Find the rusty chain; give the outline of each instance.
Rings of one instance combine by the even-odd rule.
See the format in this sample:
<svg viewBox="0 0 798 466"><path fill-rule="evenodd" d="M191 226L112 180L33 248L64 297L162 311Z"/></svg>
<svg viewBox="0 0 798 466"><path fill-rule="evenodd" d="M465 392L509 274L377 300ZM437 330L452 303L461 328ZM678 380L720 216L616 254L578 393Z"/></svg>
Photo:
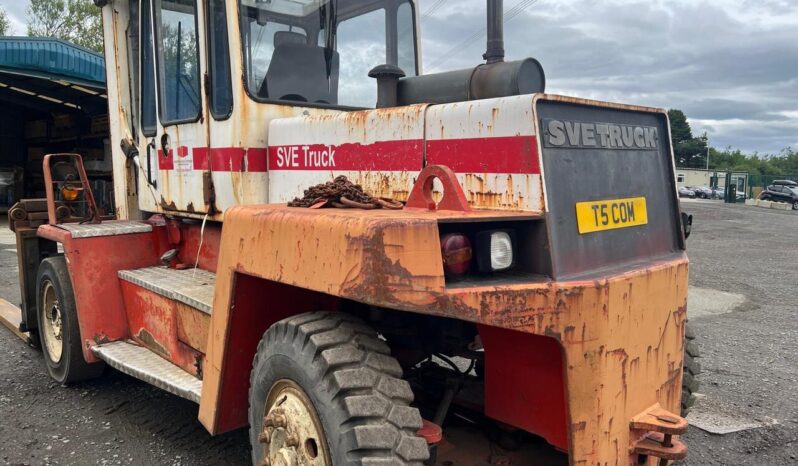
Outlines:
<svg viewBox="0 0 798 466"><path fill-rule="evenodd" d="M305 190L303 198L296 198L287 205L291 207L316 208L324 207L376 209L382 208L396 210L403 209L403 204L399 201L392 199L374 197L364 192L362 187L349 181L344 175L336 177L333 181L313 186Z"/></svg>

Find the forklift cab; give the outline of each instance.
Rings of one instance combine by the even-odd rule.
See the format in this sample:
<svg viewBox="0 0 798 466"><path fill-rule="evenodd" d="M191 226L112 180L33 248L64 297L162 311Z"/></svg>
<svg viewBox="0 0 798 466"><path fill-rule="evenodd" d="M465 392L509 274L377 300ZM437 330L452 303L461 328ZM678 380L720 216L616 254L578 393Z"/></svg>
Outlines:
<svg viewBox="0 0 798 466"><path fill-rule="evenodd" d="M370 69L384 63L399 67L408 75L417 75L417 66L412 2L405 0L347 1L293 0L261 1L243 0L240 7L240 20L244 62L244 73L248 95L257 101L268 101L349 107L374 107L376 100L376 83L367 76Z"/></svg>
<svg viewBox="0 0 798 466"><path fill-rule="evenodd" d="M131 0L113 3L117 14L105 23L108 62L119 64L108 76L109 88L125 87L130 77L129 96L121 94L119 135L131 140L137 154L136 177L132 177L121 153L117 157L117 178L127 178L134 187L118 189L116 198L128 201L117 209L120 217L137 218L138 211L223 220L223 211L235 205L269 203L267 167L269 122L274 119L302 115L332 114L355 109L376 107L378 82L368 76L372 68L385 64L401 68L406 76L416 76L419 70L415 3L411 0ZM127 45L127 58L115 54L111 39ZM126 19L119 27L110 26Z"/></svg>

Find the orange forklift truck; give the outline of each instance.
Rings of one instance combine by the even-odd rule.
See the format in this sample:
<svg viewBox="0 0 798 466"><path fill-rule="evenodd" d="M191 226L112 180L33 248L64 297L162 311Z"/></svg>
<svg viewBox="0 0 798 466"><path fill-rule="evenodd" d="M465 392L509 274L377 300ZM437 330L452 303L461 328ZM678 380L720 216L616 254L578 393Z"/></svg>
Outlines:
<svg viewBox="0 0 798 466"><path fill-rule="evenodd" d="M17 236L22 304L20 329L40 341L49 375L66 384L99 377L107 365L199 404L198 419L212 435L249 427L253 465L292 466L401 465L664 465L687 454L678 437L688 428L680 410L693 402L694 352L685 356L688 220L679 210L667 116L663 110L546 94L543 69L535 59L504 62L502 0L488 0L486 61L472 69L421 75L418 4L411 0L94 0L103 13L116 213L98 211L78 154L50 154L44 160L47 200L23 200L9 213Z"/></svg>

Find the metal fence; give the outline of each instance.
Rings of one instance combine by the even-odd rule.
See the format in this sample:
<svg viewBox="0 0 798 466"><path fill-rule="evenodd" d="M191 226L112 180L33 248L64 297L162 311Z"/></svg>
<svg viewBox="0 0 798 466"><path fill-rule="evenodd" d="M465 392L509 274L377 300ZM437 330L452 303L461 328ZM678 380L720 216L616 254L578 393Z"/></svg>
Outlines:
<svg viewBox="0 0 798 466"><path fill-rule="evenodd" d="M762 175L752 174L749 175L748 190L748 197L758 197L761 192L769 185L773 184L774 180L790 180L798 182L798 174L788 175Z"/></svg>

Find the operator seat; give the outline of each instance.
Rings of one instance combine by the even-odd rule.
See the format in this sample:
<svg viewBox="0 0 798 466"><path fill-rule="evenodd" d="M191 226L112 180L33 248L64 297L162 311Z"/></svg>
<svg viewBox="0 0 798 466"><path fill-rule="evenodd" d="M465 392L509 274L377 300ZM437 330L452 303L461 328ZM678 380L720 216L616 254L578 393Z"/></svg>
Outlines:
<svg viewBox="0 0 798 466"><path fill-rule="evenodd" d="M326 104L337 104L339 64L339 55L337 51L333 52L330 62L330 70L328 79L327 62L324 47L306 44L306 38L303 34L286 31L280 31L275 34L275 48L268 70L258 93L263 97L274 99Z"/></svg>

